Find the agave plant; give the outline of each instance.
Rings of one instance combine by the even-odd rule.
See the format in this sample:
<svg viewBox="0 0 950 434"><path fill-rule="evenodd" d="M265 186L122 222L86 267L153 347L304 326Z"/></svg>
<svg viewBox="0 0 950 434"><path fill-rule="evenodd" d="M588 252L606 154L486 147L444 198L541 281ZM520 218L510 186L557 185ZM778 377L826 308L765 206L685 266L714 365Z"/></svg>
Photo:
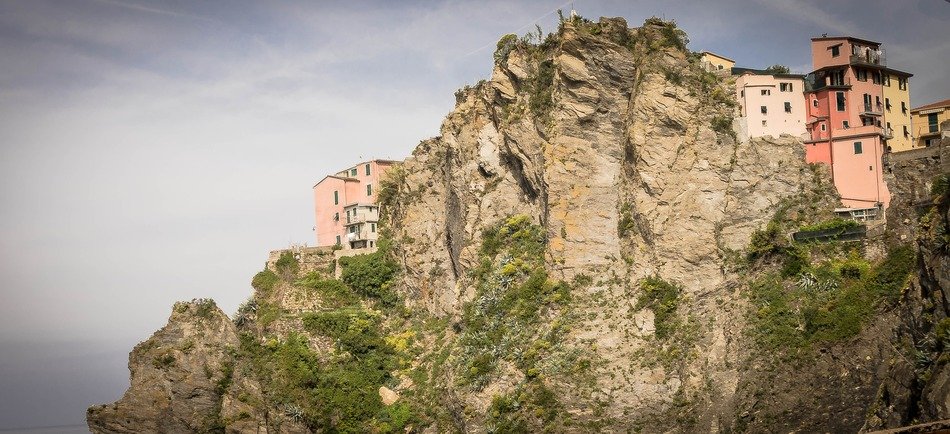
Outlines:
<svg viewBox="0 0 950 434"><path fill-rule="evenodd" d="M290 418L293 422L298 423L302 421L304 416L303 411L298 405L294 404L284 404L283 408L283 412L284 416Z"/></svg>

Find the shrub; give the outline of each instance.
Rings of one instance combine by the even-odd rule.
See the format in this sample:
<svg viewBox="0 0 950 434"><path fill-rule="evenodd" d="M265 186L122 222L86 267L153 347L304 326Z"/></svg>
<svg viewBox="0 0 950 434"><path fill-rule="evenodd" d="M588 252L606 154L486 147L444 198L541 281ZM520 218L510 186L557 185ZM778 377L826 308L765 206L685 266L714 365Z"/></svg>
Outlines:
<svg viewBox="0 0 950 434"><path fill-rule="evenodd" d="M711 120L711 127L716 133L723 135L727 135L736 138L736 134L733 128L733 118L728 116L714 116Z"/></svg>
<svg viewBox="0 0 950 434"><path fill-rule="evenodd" d="M269 269L266 269L257 273L252 279L251 286L257 290L266 293L272 290L279 280L278 276Z"/></svg>
<svg viewBox="0 0 950 434"><path fill-rule="evenodd" d="M352 289L340 280L324 278L320 273L312 272L295 282L295 284L310 289L319 294L325 306L338 308L354 304L358 301Z"/></svg>
<svg viewBox="0 0 950 434"><path fill-rule="evenodd" d="M769 222L764 230L757 230L752 234L747 252L747 257L750 262L776 254L783 252L787 244L779 225L775 220Z"/></svg>
<svg viewBox="0 0 950 434"><path fill-rule="evenodd" d="M874 292L886 302L892 304L896 303L907 283L916 263L916 252L909 246L903 245L891 249L883 262L872 270L869 276L868 290Z"/></svg>
<svg viewBox="0 0 950 434"><path fill-rule="evenodd" d="M506 65L508 57L518 44L518 36L515 34L506 34L497 42L495 51L493 57L496 65Z"/></svg>
<svg viewBox="0 0 950 434"><path fill-rule="evenodd" d="M659 339L665 339L672 335L677 325L676 314L679 302L679 297L682 290L679 286L666 281L656 276L641 279L640 285L641 293L637 300L636 309L649 308L654 314L655 335Z"/></svg>
<svg viewBox="0 0 950 434"><path fill-rule="evenodd" d="M390 285L399 270L399 265L388 256L388 248L384 248L385 244L381 241L379 250L374 253L340 258L340 264L342 268L341 280L359 294L379 300L384 306L391 307L396 305L399 300L396 294L390 289Z"/></svg>
<svg viewBox="0 0 950 434"><path fill-rule="evenodd" d="M780 64L775 64L765 69L765 72L772 74L787 74L791 71L788 67Z"/></svg>
<svg viewBox="0 0 950 434"><path fill-rule="evenodd" d="M802 226L799 230L803 232L808 232L830 230L838 230L843 231L861 226L861 224L856 221L848 219L835 218L830 220L810 225Z"/></svg>
<svg viewBox="0 0 950 434"><path fill-rule="evenodd" d="M531 96L529 102L529 109L534 115L536 119L545 119L553 106L553 98L552 94L555 68L552 60L546 60L539 63L537 73L532 77L531 84Z"/></svg>
<svg viewBox="0 0 950 434"><path fill-rule="evenodd" d="M299 270L299 263L292 252L288 251L283 251L275 264L275 268L280 275L288 280L290 276L294 276Z"/></svg>

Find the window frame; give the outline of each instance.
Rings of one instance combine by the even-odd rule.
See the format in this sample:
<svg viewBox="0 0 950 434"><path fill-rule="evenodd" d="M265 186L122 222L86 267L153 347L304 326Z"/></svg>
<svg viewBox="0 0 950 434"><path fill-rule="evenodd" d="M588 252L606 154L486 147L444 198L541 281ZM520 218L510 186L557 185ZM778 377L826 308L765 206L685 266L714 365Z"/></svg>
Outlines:
<svg viewBox="0 0 950 434"><path fill-rule="evenodd" d="M861 141L855 141L857 142L853 142L853 145L854 155L858 155L863 154L863 145Z"/></svg>

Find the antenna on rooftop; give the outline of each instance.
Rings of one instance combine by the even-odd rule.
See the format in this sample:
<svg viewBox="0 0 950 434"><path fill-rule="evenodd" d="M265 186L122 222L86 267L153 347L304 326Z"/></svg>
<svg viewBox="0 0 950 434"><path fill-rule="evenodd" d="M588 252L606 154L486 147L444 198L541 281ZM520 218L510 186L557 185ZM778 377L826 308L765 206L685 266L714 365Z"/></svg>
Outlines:
<svg viewBox="0 0 950 434"><path fill-rule="evenodd" d="M577 17L577 13L574 7L574 2L571 2L571 10L570 15L572 19L576 18Z"/></svg>

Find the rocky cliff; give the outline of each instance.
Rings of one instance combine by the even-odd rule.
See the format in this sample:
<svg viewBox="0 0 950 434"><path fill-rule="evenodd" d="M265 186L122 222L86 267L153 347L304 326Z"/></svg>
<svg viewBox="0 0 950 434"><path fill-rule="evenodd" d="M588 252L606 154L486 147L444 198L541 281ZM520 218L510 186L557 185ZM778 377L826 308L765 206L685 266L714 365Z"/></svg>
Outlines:
<svg viewBox="0 0 950 434"><path fill-rule="evenodd" d="M403 165L392 172L380 194L387 238L377 253L335 261L331 252L286 252L254 278L255 293L229 323L215 307L209 318L197 314L203 304L177 306L168 326L132 351L132 387L119 403L89 409L89 423L94 432L128 432L136 428L164 432L376 432L855 431L950 417L947 412L946 301L946 192L927 210L928 223L891 237L878 224L863 242L791 243L788 233L847 226L832 217L837 200L825 170L805 164L801 140L789 136L738 142L731 126L736 110L731 79L702 70L676 25L653 18L633 30L621 19L583 20L565 20L555 34L501 38L491 79L461 90L439 136L422 142ZM926 365L899 362L917 356L926 341ZM197 345L191 354L180 350L191 338Z"/></svg>

